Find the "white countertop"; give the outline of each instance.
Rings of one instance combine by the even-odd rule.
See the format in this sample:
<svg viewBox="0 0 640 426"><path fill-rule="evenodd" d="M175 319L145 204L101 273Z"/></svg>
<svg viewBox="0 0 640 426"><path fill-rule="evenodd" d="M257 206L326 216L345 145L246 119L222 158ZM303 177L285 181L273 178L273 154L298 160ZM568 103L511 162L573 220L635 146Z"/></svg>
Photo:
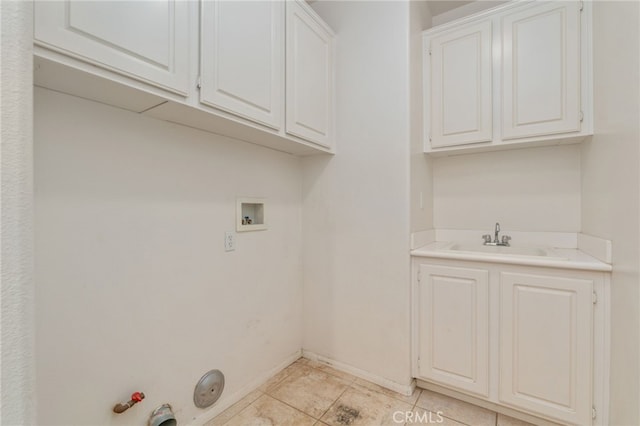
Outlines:
<svg viewBox="0 0 640 426"><path fill-rule="evenodd" d="M551 256L518 255L499 253L493 253L479 252L467 250L463 251L451 250L452 242L438 241L423 246L413 250L410 252L412 256L434 258L459 260L494 263L525 265L558 268L608 272L612 270L612 265L601 261L577 249L541 247L541 248L550 252Z"/></svg>

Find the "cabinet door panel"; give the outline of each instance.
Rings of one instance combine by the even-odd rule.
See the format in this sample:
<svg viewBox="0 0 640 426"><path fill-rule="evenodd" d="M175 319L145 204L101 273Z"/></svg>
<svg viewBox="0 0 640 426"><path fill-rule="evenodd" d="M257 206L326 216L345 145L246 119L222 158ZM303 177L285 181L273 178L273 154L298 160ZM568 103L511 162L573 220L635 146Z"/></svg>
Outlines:
<svg viewBox="0 0 640 426"><path fill-rule="evenodd" d="M491 34L492 26L491 21L485 21L434 37L430 42L430 77L425 82L425 86L429 92L429 117L430 127L427 131L432 147L440 147L492 141L492 58L491 54L492 46Z"/></svg>
<svg viewBox="0 0 640 426"><path fill-rule="evenodd" d="M35 43L61 51L66 54L177 93L186 95L188 82L189 36L188 2L169 0L145 2L137 1L90 1L68 0L64 1L35 1Z"/></svg>
<svg viewBox="0 0 640 426"><path fill-rule="evenodd" d="M287 3L286 84L286 132L330 148L332 144L333 108L333 42L332 37L312 15L308 13L299 3L291 0Z"/></svg>
<svg viewBox="0 0 640 426"><path fill-rule="evenodd" d="M488 271L473 269L426 265L421 265L419 320L419 372L421 377L483 396L488 396L488 346L489 334Z"/></svg>
<svg viewBox="0 0 640 426"><path fill-rule="evenodd" d="M593 281L586 280L503 272L501 276L500 343L501 352L500 367L500 400L505 403L574 424L591 424L592 366L592 303Z"/></svg>
<svg viewBox="0 0 640 426"><path fill-rule="evenodd" d="M201 103L225 110L276 129L280 129L282 124L284 65L284 4L280 1L203 1L202 5L201 66Z"/></svg>
<svg viewBox="0 0 640 426"><path fill-rule="evenodd" d="M575 132L580 130L580 13L578 2L551 2L540 4L502 17L503 71L503 139L509 139L557 133Z"/></svg>

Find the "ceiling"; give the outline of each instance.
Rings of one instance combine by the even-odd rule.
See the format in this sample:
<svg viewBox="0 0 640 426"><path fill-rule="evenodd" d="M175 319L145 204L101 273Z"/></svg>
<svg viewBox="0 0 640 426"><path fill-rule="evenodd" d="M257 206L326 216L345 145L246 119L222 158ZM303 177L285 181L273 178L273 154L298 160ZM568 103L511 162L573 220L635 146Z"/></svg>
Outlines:
<svg viewBox="0 0 640 426"><path fill-rule="evenodd" d="M431 14L434 16L444 13L456 8L474 2L467 0L427 0Z"/></svg>
<svg viewBox="0 0 640 426"><path fill-rule="evenodd" d="M493 7L506 2L507 0L416 0L418 1L424 1L427 3L432 16L436 16L450 11L457 8L476 2L479 3L472 13ZM309 5L320 0L306 0ZM409 0L412 1L417 1L415 0Z"/></svg>

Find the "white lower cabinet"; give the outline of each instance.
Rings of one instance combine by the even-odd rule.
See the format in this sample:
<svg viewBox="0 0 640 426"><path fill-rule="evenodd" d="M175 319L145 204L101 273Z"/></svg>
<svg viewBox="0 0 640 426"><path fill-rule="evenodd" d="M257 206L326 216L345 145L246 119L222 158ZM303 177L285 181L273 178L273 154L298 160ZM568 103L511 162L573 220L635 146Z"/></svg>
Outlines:
<svg viewBox="0 0 640 426"><path fill-rule="evenodd" d="M489 359L489 275L487 270L429 265L420 265L420 310L419 314L420 334L420 347L419 370L421 376L486 397L489 389L488 375Z"/></svg>
<svg viewBox="0 0 640 426"><path fill-rule="evenodd" d="M592 387L593 280L577 279L523 273L500 273L500 376L499 397L502 402L526 410L543 414L569 423L582 425L591 424L592 405L591 401Z"/></svg>
<svg viewBox="0 0 640 426"><path fill-rule="evenodd" d="M602 388L604 357L605 308L596 304L596 294L603 293L609 278L605 272L555 269L539 267L418 258L413 259L414 276L413 301L414 375L417 379L493 404L493 408L500 407L564 424L580 425L607 424L604 416L593 418L598 403L605 405Z"/></svg>

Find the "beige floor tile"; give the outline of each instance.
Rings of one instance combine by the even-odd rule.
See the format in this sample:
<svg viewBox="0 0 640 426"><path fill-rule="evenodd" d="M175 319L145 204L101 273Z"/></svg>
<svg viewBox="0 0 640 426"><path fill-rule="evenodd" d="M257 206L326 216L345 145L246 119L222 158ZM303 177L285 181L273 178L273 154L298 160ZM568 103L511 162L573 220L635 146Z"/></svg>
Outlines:
<svg viewBox="0 0 640 426"><path fill-rule="evenodd" d="M374 383L369 382L360 378L356 378L355 382L351 385L356 389L362 388L380 393L390 397L412 405L416 403L421 391L419 388L416 388L411 396L407 396L393 391L378 385Z"/></svg>
<svg viewBox="0 0 640 426"><path fill-rule="evenodd" d="M433 392L427 390L423 390L417 402L416 406L433 412L442 412L442 415L449 418L465 424L476 426L495 426L496 422L496 413L492 411L443 395Z"/></svg>
<svg viewBox="0 0 640 426"><path fill-rule="evenodd" d="M269 393L280 383L287 377L293 373L299 370L302 366L306 365L306 362L301 362L302 358L301 358L288 366L276 374L257 389L265 393Z"/></svg>
<svg viewBox="0 0 640 426"><path fill-rule="evenodd" d="M407 417L406 420L405 426L418 425L427 425L450 426L465 426L464 424L448 418L440 414L419 408L418 408L413 411L413 417Z"/></svg>
<svg viewBox="0 0 640 426"><path fill-rule="evenodd" d="M364 388L359 389L349 388L331 407L321 420L331 426L339 426L350 425L355 426L400 425L404 423L394 422L394 413L399 412L403 413L412 411L412 405L408 404L373 391L368 390ZM398 418L403 418L404 414L397 415Z"/></svg>
<svg viewBox="0 0 640 426"><path fill-rule="evenodd" d="M314 368L342 379L351 383L355 381L356 377L350 374L336 369L332 367L327 364L315 361L308 360L307 365Z"/></svg>
<svg viewBox="0 0 640 426"><path fill-rule="evenodd" d="M262 396L262 392L255 390L227 409L221 413L213 419L205 424L204 426L221 426L228 422L231 418L250 405L261 396Z"/></svg>
<svg viewBox="0 0 640 426"><path fill-rule="evenodd" d="M497 426L535 426L532 424L524 421L498 413L497 416Z"/></svg>
<svg viewBox="0 0 640 426"><path fill-rule="evenodd" d="M316 420L293 408L267 395L263 395L231 419L225 426L311 426L315 424Z"/></svg>
<svg viewBox="0 0 640 426"><path fill-rule="evenodd" d="M298 369L287 377L272 390L268 393L273 397L290 405L319 420L322 415L345 390L349 386L349 382L336 377L314 368L303 365Z"/></svg>

